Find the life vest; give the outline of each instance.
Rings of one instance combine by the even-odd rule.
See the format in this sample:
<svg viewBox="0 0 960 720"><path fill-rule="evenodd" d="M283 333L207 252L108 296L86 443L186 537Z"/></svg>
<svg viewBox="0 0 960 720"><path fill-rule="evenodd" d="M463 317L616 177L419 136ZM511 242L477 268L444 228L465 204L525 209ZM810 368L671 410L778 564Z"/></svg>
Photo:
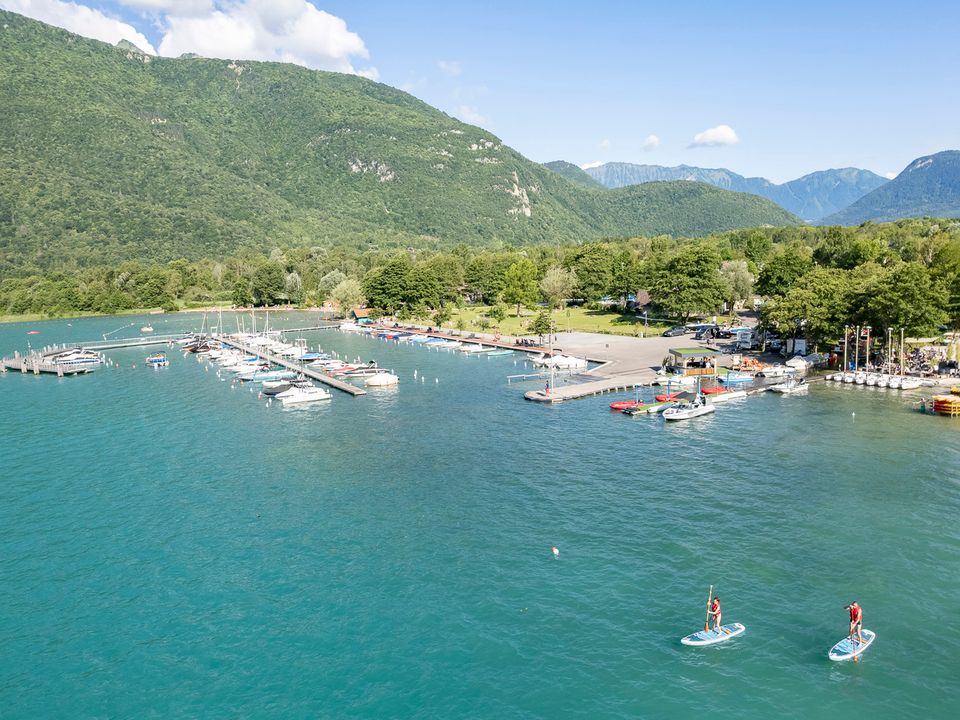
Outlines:
<svg viewBox="0 0 960 720"><path fill-rule="evenodd" d="M849 609L851 622L859 622L862 617L862 608L859 606L851 606Z"/></svg>

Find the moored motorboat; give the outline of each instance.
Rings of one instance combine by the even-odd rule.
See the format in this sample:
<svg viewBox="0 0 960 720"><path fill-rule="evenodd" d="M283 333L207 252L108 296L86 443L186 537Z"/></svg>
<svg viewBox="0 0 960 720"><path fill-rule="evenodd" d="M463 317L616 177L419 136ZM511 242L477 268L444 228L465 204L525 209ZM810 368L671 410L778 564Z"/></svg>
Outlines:
<svg viewBox="0 0 960 720"><path fill-rule="evenodd" d="M311 384L306 385L296 385L274 396L278 400L285 406L287 405L300 404L331 399L331 395L329 391Z"/></svg>
<svg viewBox="0 0 960 720"><path fill-rule="evenodd" d="M169 361L165 353L160 352L147 357L145 361L148 366L157 368L161 367L165 367L169 365Z"/></svg>
<svg viewBox="0 0 960 720"><path fill-rule="evenodd" d="M397 385L399 382L399 377L389 372L381 372L365 378L365 385L372 387L383 387Z"/></svg>
<svg viewBox="0 0 960 720"><path fill-rule="evenodd" d="M783 394L796 394L806 392L810 387L803 378L791 378L783 382L767 388L772 392Z"/></svg>
<svg viewBox="0 0 960 720"><path fill-rule="evenodd" d="M681 402L663 411L663 416L666 421L673 421L686 420L702 416L711 413L715 411L715 406L701 395L699 395L691 402Z"/></svg>

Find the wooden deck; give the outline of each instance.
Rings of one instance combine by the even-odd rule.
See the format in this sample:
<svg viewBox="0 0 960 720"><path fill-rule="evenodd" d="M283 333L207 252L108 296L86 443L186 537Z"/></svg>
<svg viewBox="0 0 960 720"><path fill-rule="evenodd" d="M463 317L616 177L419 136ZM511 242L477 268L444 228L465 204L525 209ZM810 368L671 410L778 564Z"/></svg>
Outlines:
<svg viewBox="0 0 960 720"><path fill-rule="evenodd" d="M247 353L302 374L307 377L354 396L359 396L367 394L366 390L308 367L298 362L266 351L259 347L246 344L231 336L213 335L213 339L219 340L222 344L239 349Z"/></svg>

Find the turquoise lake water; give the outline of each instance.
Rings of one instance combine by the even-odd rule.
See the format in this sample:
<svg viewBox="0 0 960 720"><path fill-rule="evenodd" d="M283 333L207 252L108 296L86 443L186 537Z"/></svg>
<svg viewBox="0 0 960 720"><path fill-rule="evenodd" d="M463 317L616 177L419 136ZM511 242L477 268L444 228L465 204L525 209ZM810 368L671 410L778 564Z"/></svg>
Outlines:
<svg viewBox="0 0 960 720"><path fill-rule="evenodd" d="M219 379L206 364L172 351L170 368L143 368L144 349L107 351L116 364L83 378L0 376L0 716L7 718L269 717L274 718L908 718L954 718L960 682L960 421L921 415L897 393L869 388L815 386L807 397L760 396L719 408L714 415L667 427L661 419L610 413L607 396L547 407L522 401L522 390L540 385L507 385L506 376L524 371L522 358L473 357L327 331L308 334L310 343L396 369L401 386L354 399L338 393L326 404L283 409ZM141 320L110 318L0 325L0 353L58 341L90 340L134 321L114 338L134 333ZM746 634L720 647L687 648L678 639L701 627L710 583L723 598L724 622L744 622ZM826 651L847 632L845 604L858 598L877 640L859 664L828 662ZM200 326L198 315L151 319L158 333Z"/></svg>

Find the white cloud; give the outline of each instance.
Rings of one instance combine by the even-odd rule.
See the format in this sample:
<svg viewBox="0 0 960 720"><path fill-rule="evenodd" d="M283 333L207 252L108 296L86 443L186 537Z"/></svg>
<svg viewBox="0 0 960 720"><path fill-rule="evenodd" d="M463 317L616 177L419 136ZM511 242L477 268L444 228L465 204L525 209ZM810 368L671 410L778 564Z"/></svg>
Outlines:
<svg viewBox="0 0 960 720"><path fill-rule="evenodd" d="M191 53L223 59L275 61L293 63L316 69L330 70L355 74L375 80L379 74L375 67L355 67L355 61L369 59L369 52L360 36L349 30L344 19L317 9L309 0L115 0L119 4L141 12L152 19L162 35L158 50L134 27L99 10L65 0L0 0L0 7L62 27L82 35L114 44L125 38L147 52L169 56Z"/></svg>
<svg viewBox="0 0 960 720"><path fill-rule="evenodd" d="M642 148L645 152L649 152L654 150L659 147L661 141L659 137L654 134L649 134L644 140L642 144Z"/></svg>
<svg viewBox="0 0 960 720"><path fill-rule="evenodd" d="M443 74L448 77L454 77L459 76L462 72L461 64L457 61L440 60L437 64Z"/></svg>
<svg viewBox="0 0 960 720"><path fill-rule="evenodd" d="M204 15L181 15L171 11L163 17L164 34L159 46L161 55L176 56L185 53L228 59L277 61L297 64L312 68L350 73L377 78L376 68L355 69L353 58L369 59L369 52L360 36L348 29L345 21L318 8L305 0L219 0L211 11Z"/></svg>
<svg viewBox="0 0 960 720"><path fill-rule="evenodd" d="M598 160L593 162L585 163L580 165L581 169L585 170L601 166L606 162Z"/></svg>
<svg viewBox="0 0 960 720"><path fill-rule="evenodd" d="M117 0L118 4L141 10L157 12L171 12L178 15L204 15L213 9L213 0Z"/></svg>
<svg viewBox="0 0 960 720"><path fill-rule="evenodd" d="M728 125L719 125L699 133L694 136L693 141L689 146L690 148L703 147L712 147L733 145L739 143L739 139L733 128Z"/></svg>
<svg viewBox="0 0 960 720"><path fill-rule="evenodd" d="M598 143L598 148L602 150L608 150L611 146L611 141L607 138L605 138Z"/></svg>
<svg viewBox="0 0 960 720"><path fill-rule="evenodd" d="M80 35L113 44L125 39L133 43L142 50L152 54L157 52L146 37L129 24L109 16L103 12L83 5L61 0L0 0L0 8L11 11L63 28Z"/></svg>
<svg viewBox="0 0 960 720"><path fill-rule="evenodd" d="M897 172L888 172L883 175L888 179L893 179L897 176Z"/></svg>
<svg viewBox="0 0 960 720"><path fill-rule="evenodd" d="M476 107L472 105L461 104L457 107L454 113L455 116L467 123L480 126L487 126L489 123L489 119L480 113Z"/></svg>

